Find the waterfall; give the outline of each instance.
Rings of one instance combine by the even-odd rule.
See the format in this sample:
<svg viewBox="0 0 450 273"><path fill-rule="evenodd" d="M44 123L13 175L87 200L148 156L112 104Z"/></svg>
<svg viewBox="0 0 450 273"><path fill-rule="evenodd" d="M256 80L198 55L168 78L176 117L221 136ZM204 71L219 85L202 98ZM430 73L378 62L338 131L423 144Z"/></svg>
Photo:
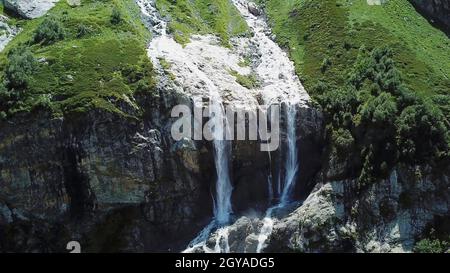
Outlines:
<svg viewBox="0 0 450 273"><path fill-rule="evenodd" d="M263 225L261 229L260 233L258 237L258 243L256 251L257 253L261 253L261 252L266 246L266 242L268 238L271 234L273 230L274 220L273 221L272 216L273 210L277 207L272 207L267 210L265 217L263 220Z"/></svg>
<svg viewBox="0 0 450 273"><path fill-rule="evenodd" d="M280 204L285 205L289 203L291 198L293 189L294 189L299 165L298 160L298 155L297 140L296 129L297 125L296 123L297 111L295 105L288 105L286 110L287 124L287 159L285 169L285 175L283 191L281 197Z"/></svg>
<svg viewBox="0 0 450 273"><path fill-rule="evenodd" d="M266 211L266 214L263 220L263 225L258 236L258 244L256 252L261 253L267 245L267 241L273 230L274 221L273 216L273 212L277 209L283 208L290 204L295 184L299 166L297 140L297 126L296 122L297 118L297 109L295 105L289 104L286 107L286 127L287 135L286 160L286 164L284 169L285 173L284 181L279 203ZM281 188L277 191L281 192ZM279 181L279 188L281 183Z"/></svg>
<svg viewBox="0 0 450 273"><path fill-rule="evenodd" d="M182 46L176 42L167 32L167 22L160 16L156 6L155 0L135 0L141 9L144 20L149 28L153 33L153 38L148 48L149 56L159 71L160 76L164 78L166 73L160 63L160 58L164 58L164 54L173 54L169 56L175 58L179 65L186 68L186 72L189 79L196 79L204 84L204 89L209 93L210 103L209 105L211 122L210 132L213 139L214 157L216 172L216 193L213 198L214 212L214 218L210 224L204 228L190 244L191 247L198 246L202 247L207 252L221 251L222 242L226 240L224 250L229 249L227 239L227 229L221 227L229 223L232 212L231 195L233 190L230 177L229 162L231 154L230 141L225 140L225 130L228 126L220 92L218 87L203 70L198 67L197 59L184 54ZM217 229L219 235L215 249L211 250L206 247L206 241L211 233ZM188 253L193 248L185 250ZM199 85L195 83L196 88Z"/></svg>
<svg viewBox="0 0 450 273"><path fill-rule="evenodd" d="M231 198L233 190L230 174L231 142L224 137L224 128L228 128L224 105L234 101L247 110L257 109L260 97L266 105L279 104L286 104L286 142L283 146L283 161L277 161L281 164L274 177L270 171L266 181L269 192L269 203L279 197L279 203L267 210L258 239L258 252L263 250L273 229L275 209L287 206L292 200L295 183L298 173L298 153L296 132L297 108L308 105L309 97L295 72L294 65L287 55L272 38L271 32L264 17L253 14L249 9L249 0L231 0L254 35L247 37L234 37L232 48L224 48L218 42L218 38L212 35L193 35L189 44L179 45L167 31L167 23L160 15L156 7L155 0L136 0L142 11L144 21L153 33L153 38L148 47L149 56L163 80L161 87L190 96L199 96L210 99L210 127L213 135L212 142L216 172L215 189L213 196L214 215L212 221L191 242L185 252L191 252L201 250L205 252L229 252L228 235L229 230L227 226L231 222L232 208ZM256 75L260 83L260 87L249 89L239 84L235 76L231 75L229 71L236 71L242 75ZM252 56L253 65L245 67L240 66L243 56ZM162 60L170 64L170 68L162 64ZM215 240L208 241L213 234ZM208 247L207 242L214 245Z"/></svg>
<svg viewBox="0 0 450 273"><path fill-rule="evenodd" d="M213 142L214 150L214 158L217 176L216 185L216 195L214 207L214 214L216 222L220 226L227 224L229 222L232 211L231 201L232 187L230 176L229 161L231 153L229 140L225 140L225 135L224 128L228 128L228 124L225 117L225 112L222 103L213 102L212 110L216 116L214 118L214 130L213 134L214 138Z"/></svg>

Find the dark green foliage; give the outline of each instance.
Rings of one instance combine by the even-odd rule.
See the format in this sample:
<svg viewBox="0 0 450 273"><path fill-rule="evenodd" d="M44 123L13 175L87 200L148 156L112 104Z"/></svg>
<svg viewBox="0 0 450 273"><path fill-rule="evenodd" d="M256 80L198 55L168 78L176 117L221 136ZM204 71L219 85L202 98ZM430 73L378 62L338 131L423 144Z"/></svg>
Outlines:
<svg viewBox="0 0 450 273"><path fill-rule="evenodd" d="M324 58L324 60L322 62L321 69L322 73L325 73L326 71L332 64L331 60L328 58Z"/></svg>
<svg viewBox="0 0 450 273"><path fill-rule="evenodd" d="M318 100L324 111L332 147L336 147L339 153L360 158L360 166L359 179L362 186L367 185L375 181L377 177L384 177L389 173L390 169L396 162L402 162L414 164L431 163L442 160L448 159L450 142L448 115L449 109L448 105L449 95L436 95L433 100L420 98L406 88L392 58L392 52L389 48L383 47L368 51L362 48L345 87L334 90L320 81L315 90L321 93Z"/></svg>
<svg viewBox="0 0 450 273"><path fill-rule="evenodd" d="M4 119L11 113L23 107L25 103L24 102L30 95L27 89L28 88L34 74L38 68L38 64L35 58L29 49L21 47L20 48L10 51L7 64L5 68L4 81L0 83L0 118Z"/></svg>
<svg viewBox="0 0 450 273"><path fill-rule="evenodd" d="M448 129L445 124L445 118L441 110L428 101L424 101L419 104L409 106L404 109L397 121L398 136L397 140L402 159L412 161L423 158L440 158L448 156Z"/></svg>
<svg viewBox="0 0 450 273"><path fill-rule="evenodd" d="M9 92L3 83L0 82L0 121L1 121L7 118L7 105L8 103L11 99L11 92Z"/></svg>
<svg viewBox="0 0 450 273"><path fill-rule="evenodd" d="M77 31L76 36L77 38L81 38L90 34L93 32L91 28L88 26L84 24L79 24L77 27Z"/></svg>
<svg viewBox="0 0 450 273"><path fill-rule="evenodd" d="M377 124L381 126L388 124L393 124L395 120L398 111L395 99L391 94L384 92L379 95L375 97L371 97L364 105L362 105L360 110L362 122L371 123Z"/></svg>
<svg viewBox="0 0 450 273"><path fill-rule="evenodd" d="M8 56L8 62L5 71L5 84L8 89L23 89L27 87L29 83L31 77L33 73L37 67L37 62L32 53L27 49L23 48L19 48L10 52Z"/></svg>
<svg viewBox="0 0 450 273"><path fill-rule="evenodd" d="M122 15L120 11L116 8L113 8L110 21L111 21L112 24L115 25L119 24L122 20Z"/></svg>
<svg viewBox="0 0 450 273"><path fill-rule="evenodd" d="M57 18L49 17L44 19L44 20L37 28L34 35L33 42L36 43L41 43L45 45L49 45L64 39L66 34L64 28Z"/></svg>
<svg viewBox="0 0 450 273"><path fill-rule="evenodd" d="M414 252L419 253L444 253L449 249L450 245L448 242L438 240L438 239L433 240L431 239L425 239L420 241L416 244L414 248Z"/></svg>
<svg viewBox="0 0 450 273"><path fill-rule="evenodd" d="M414 247L414 252L419 253L447 253L450 249L450 243L449 228L448 230L449 224L449 217L438 217L440 216L434 218L430 229L425 233L425 237L418 241Z"/></svg>
<svg viewBox="0 0 450 273"><path fill-rule="evenodd" d="M340 128L337 130L333 131L333 142L338 150L339 154L343 156L347 156L349 151L350 151L354 144L354 139L350 131L346 129Z"/></svg>

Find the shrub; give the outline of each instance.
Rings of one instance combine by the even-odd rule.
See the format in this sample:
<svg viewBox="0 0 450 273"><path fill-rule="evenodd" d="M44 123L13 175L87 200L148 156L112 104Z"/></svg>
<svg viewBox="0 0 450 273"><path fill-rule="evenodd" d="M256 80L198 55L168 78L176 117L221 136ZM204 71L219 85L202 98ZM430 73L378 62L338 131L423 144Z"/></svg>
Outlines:
<svg viewBox="0 0 450 273"><path fill-rule="evenodd" d="M377 97L371 99L364 104L361 109L360 113L363 121L374 123L381 125L394 124L397 113L397 106L394 97L388 93L383 92Z"/></svg>
<svg viewBox="0 0 450 273"><path fill-rule="evenodd" d="M37 28L34 35L34 43L41 43L45 45L49 45L61 40L65 39L65 31L62 25L58 20L53 17L49 17L45 19L44 20Z"/></svg>
<svg viewBox="0 0 450 273"><path fill-rule="evenodd" d="M333 133L333 142L341 155L342 154L348 155L347 152L348 152L352 149L351 148L354 143L354 139L349 130L341 128L337 129L339 130L334 130Z"/></svg>
<svg viewBox="0 0 450 273"><path fill-rule="evenodd" d="M438 239L433 240L431 239L423 239L416 244L414 248L414 252L421 253L445 253L450 246L450 244L446 242L438 240Z"/></svg>
<svg viewBox="0 0 450 273"><path fill-rule="evenodd" d="M83 24L79 24L77 27L77 35L76 33L77 38L81 38L90 34L91 32L92 34L92 29L89 27Z"/></svg>
<svg viewBox="0 0 450 273"><path fill-rule="evenodd" d="M8 63L5 70L5 79L6 87L10 89L22 89L27 88L30 78L33 73L37 67L37 62L31 52L27 49L18 49L12 51L8 56Z"/></svg>
<svg viewBox="0 0 450 273"><path fill-rule="evenodd" d="M325 73L328 68L331 67L332 63L330 59L328 58L324 58L322 62L321 69L322 73Z"/></svg>
<svg viewBox="0 0 450 273"><path fill-rule="evenodd" d="M397 121L398 141L398 145L401 153L404 159L413 160L419 158L423 160L430 157L435 157L439 158L442 154L446 154L449 150L448 139L448 130L445 124L445 117L440 109L427 101L421 101L419 104L410 106L404 109Z"/></svg>
<svg viewBox="0 0 450 273"><path fill-rule="evenodd" d="M346 117L351 117L355 111L358 102L354 90L350 88L342 88L337 90L329 89L325 92L318 98L319 102L323 107L327 120L333 123L336 127L343 126L347 126L349 119Z"/></svg>
<svg viewBox="0 0 450 273"><path fill-rule="evenodd" d="M116 8L115 7L112 11L111 18L110 20L113 25L115 25L119 24L122 20L122 15L120 11Z"/></svg>

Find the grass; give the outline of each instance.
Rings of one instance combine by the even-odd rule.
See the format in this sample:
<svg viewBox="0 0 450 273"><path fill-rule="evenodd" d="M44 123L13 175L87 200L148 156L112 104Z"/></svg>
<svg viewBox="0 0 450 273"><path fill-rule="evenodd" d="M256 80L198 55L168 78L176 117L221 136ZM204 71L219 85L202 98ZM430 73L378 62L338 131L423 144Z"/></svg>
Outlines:
<svg viewBox="0 0 450 273"><path fill-rule="evenodd" d="M252 63L252 61L250 57L247 56L245 57L241 60L239 61L238 65L241 67L249 67Z"/></svg>
<svg viewBox="0 0 450 273"><path fill-rule="evenodd" d="M175 1L167 0L156 0L157 7L161 14L169 19L169 31L173 34L176 41L181 44L189 43L191 35L196 34L214 34L220 37L223 45L228 46L230 37L248 34L248 28L246 23L232 3L228 0L179 0Z"/></svg>
<svg viewBox="0 0 450 273"><path fill-rule="evenodd" d="M348 165L336 179L358 178L362 187L386 176L396 163L419 164L425 163L435 166L447 166L450 155L450 125L448 103L450 99L450 39L442 32L434 27L415 10L408 0L390 0L388 4L381 6L369 6L365 0L258 0L266 12L278 43L287 50L295 64L296 71L305 87L324 112L327 142L326 150L329 158L346 161ZM379 61L376 57L382 48L388 49ZM335 148L341 148L344 152L341 160ZM370 76L360 78L365 73Z"/></svg>
<svg viewBox="0 0 450 273"><path fill-rule="evenodd" d="M259 83L256 75L252 73L253 74L246 75L242 75L237 72L237 71L232 70L231 69L230 74L236 78L236 82L240 84L242 86L248 89L253 89L258 87L259 85Z"/></svg>
<svg viewBox="0 0 450 273"><path fill-rule="evenodd" d="M125 104L137 109L133 96L137 89L144 84L150 88L153 84L152 69L145 50L150 34L141 21L140 12L133 0L117 0L107 1L85 0L81 6L72 8L64 1L60 1L48 14L61 21L67 33L65 39L48 46L40 44L30 45L34 32L44 18L26 21L19 21L23 31L11 42L0 56L0 67L4 67L7 61L6 55L9 50L21 46L29 47L37 59L41 60L38 70L33 74L28 88L25 106L14 111L31 111L35 101L44 96L51 98L51 110L57 115L72 112L83 112L93 108L100 108L105 110L122 114L121 105ZM111 15L114 8L120 11L123 20L115 26L111 22ZM83 37L78 37L80 26L88 27L89 31Z"/></svg>
<svg viewBox="0 0 450 273"><path fill-rule="evenodd" d="M333 86L341 86L344 82L358 55L359 48L363 46L370 48L386 45L394 49L394 59L402 73L409 88L421 94L448 94L450 87L450 41L445 34L431 26L426 20L419 15L407 0L392 0L385 6L368 6L365 0L326 0L322 1L300 0L259 0L265 6L278 41L281 45L289 49L290 55L296 65L296 69L307 89L311 91L318 82L324 82ZM332 64L323 70L323 63L326 58Z"/></svg>

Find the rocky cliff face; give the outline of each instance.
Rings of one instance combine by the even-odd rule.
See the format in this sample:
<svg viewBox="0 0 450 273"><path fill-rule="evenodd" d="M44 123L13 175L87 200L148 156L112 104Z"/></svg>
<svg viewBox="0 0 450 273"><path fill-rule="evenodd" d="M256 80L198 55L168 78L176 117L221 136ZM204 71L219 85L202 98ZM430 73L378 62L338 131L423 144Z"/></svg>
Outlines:
<svg viewBox="0 0 450 273"><path fill-rule="evenodd" d="M446 0L410 0L411 3L422 13L429 18L435 23L441 26L446 33L450 35L450 2Z"/></svg>
<svg viewBox="0 0 450 273"><path fill-rule="evenodd" d="M450 206L449 199L449 185L448 170L444 173L433 173L429 167L419 167L413 168L400 166L391 173L390 177L382 180L378 183L362 190L357 190L357 180L350 180L329 182L317 188L315 192L309 196L302 206L286 218L276 223L268 251L276 251L288 245L291 251L314 252L411 252L416 241L432 228L440 229L438 222L449 217Z"/></svg>
<svg viewBox="0 0 450 273"><path fill-rule="evenodd" d="M357 180L347 180L318 183L313 191L303 203L296 210L294 205L290 208L274 210L273 229L266 243L266 252L411 252L416 241L429 233L431 229L445 233L448 226L450 209L449 192L450 181L448 172L433 173L429 167L410 167L400 166L391 173L390 177L382 180L375 184L363 189L359 189ZM228 244L231 252L256 252L257 247L264 221L247 217L242 217L228 229ZM208 242L208 246L213 248L218 237L216 232Z"/></svg>
<svg viewBox="0 0 450 273"><path fill-rule="evenodd" d="M65 252L67 241L78 240L84 252L122 252L181 251L210 220L213 214L213 196L216 178L212 143L187 139L175 142L169 132L174 121L170 116L171 108L178 104L192 105L192 95L207 97L207 82L219 87L226 104L238 99L254 106L259 103L255 90L249 90L239 85L229 71L230 67L248 76L255 69L259 76L278 83L291 78L281 73L270 73L272 65L284 55L268 55L276 50L268 37L270 33L263 24L262 31L242 43L232 43L230 48L220 47L213 36L194 37L191 44L174 49L153 46L155 63L160 62L159 72L163 74L153 95L135 97L142 114L124 105L120 109L131 117L97 110L55 118L43 110L0 122L0 251L35 252ZM416 239L435 222L449 217L449 171L440 172L425 166L413 167L399 166L392 171L391 176L362 189L357 179L334 181L346 168L321 155L325 146L322 115L306 100L298 104L296 141L299 148L300 169L296 188L296 200L306 200L274 211L273 230L267 240L266 251L292 251L313 252L354 251L375 252L410 251ZM231 252L257 252L263 221L260 214L270 206L267 182L270 172L276 178L285 162L285 153L282 149L272 153L262 152L257 141L237 141L232 143L230 174L234 189L232 197L235 223L228 228L228 241ZM268 101L280 94L269 88L272 81L262 87ZM252 67L243 68L237 64L242 56L252 56ZM286 117L282 116L281 147L287 142ZM248 18L246 1L236 0ZM253 5L248 11L258 18L260 11ZM260 19L253 18L254 29L262 28ZM207 244L213 248L217 234L213 234ZM264 39L266 47L257 48L259 39ZM168 41L161 37L162 45Z"/></svg>
<svg viewBox="0 0 450 273"><path fill-rule="evenodd" d="M111 113L94 111L81 115L53 118L45 113L36 113L32 116L20 117L1 123L0 142L0 248L4 251L43 251L60 252L65 251L65 244L72 239L80 241L85 251L175 251L183 249L213 214L211 194L214 190L215 173L211 143L186 140L174 143L170 134L172 120L168 117L172 106L190 100L183 95L166 89L159 89L159 96L152 98L141 98L140 107L146 112L141 119L131 119ZM268 193L266 182L268 169L276 168L277 160L282 160L280 155L274 153L270 162L267 152L261 152L259 143L246 141L233 144L232 175L235 190L233 196L234 209L237 214L252 207L264 209L267 205ZM304 185L309 184L320 164L321 120L316 111L305 107L299 114L299 144L304 147L301 158L313 153L310 162L302 167Z"/></svg>
<svg viewBox="0 0 450 273"><path fill-rule="evenodd" d="M43 114L38 114L33 118L18 117L1 125L0 185L2 189L0 200L2 205L0 241L3 250L30 251L64 251L66 236L60 236L43 248L47 244L37 238L52 238L54 229L82 242L88 250L131 250L136 251L153 250L166 251L178 239L196 230L192 223L201 222L211 211L208 182L211 177L211 156L201 143L174 146L166 131L164 117L155 116L157 111L164 112L157 104L144 104L149 111L145 119L133 120L107 113L94 111L85 115L55 119ZM115 236L131 238L115 244ZM139 236L139 243L135 244L132 239ZM167 235L173 239L161 242ZM43 234L38 237L35 232Z"/></svg>
<svg viewBox="0 0 450 273"><path fill-rule="evenodd" d="M24 18L28 19L32 19L40 17L46 14L48 10L49 10L60 0L2 0L4 4L5 8L15 13Z"/></svg>

